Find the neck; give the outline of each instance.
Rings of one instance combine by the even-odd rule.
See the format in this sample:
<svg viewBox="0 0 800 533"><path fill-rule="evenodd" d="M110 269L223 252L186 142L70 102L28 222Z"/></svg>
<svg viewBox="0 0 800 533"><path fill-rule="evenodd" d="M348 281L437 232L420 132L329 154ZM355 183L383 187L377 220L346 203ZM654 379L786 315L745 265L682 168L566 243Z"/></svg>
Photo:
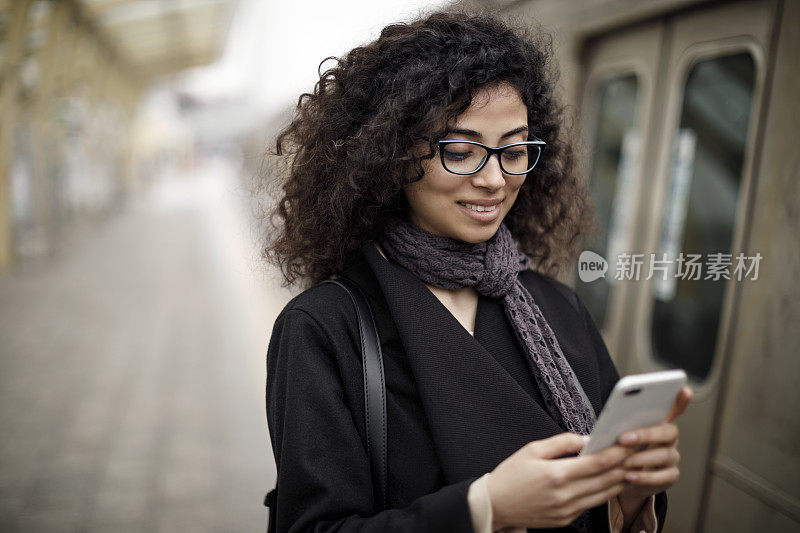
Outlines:
<svg viewBox="0 0 800 533"><path fill-rule="evenodd" d="M478 294L472 287L467 287L452 289L443 288L424 283L434 295L462 325L467 331L474 331L475 325L475 317L477 308ZM376 248L382 256L386 259L386 255L378 243L374 243Z"/></svg>

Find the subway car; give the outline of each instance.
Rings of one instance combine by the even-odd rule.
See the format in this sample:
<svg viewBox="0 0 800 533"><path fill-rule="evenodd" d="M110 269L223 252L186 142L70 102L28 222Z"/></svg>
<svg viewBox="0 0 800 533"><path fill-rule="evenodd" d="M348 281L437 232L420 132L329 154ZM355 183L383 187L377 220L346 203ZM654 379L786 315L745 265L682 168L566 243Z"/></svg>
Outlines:
<svg viewBox="0 0 800 533"><path fill-rule="evenodd" d="M565 99L580 136L582 159L596 209L597 229L584 248L607 262L607 272L593 281L583 281L579 267L561 276L577 290L590 308L622 375L671 368L684 368L696 393L680 422L681 478L668 492L669 508L664 532L723 532L800 531L800 379L800 135L800 0L703 1L677 0L532 0L478 2L532 27L553 33ZM689 270L688 258L695 258L695 269ZM640 272L631 268L637 258Z"/></svg>

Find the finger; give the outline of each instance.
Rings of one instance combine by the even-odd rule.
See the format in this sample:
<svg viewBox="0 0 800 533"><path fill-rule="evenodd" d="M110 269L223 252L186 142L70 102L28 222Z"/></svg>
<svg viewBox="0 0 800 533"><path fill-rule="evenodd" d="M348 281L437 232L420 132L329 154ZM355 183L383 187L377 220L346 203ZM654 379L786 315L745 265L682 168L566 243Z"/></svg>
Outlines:
<svg viewBox="0 0 800 533"><path fill-rule="evenodd" d="M693 396L693 390L688 386L684 386L678 393L670 411L665 420L665 422L670 422L682 414L690 402Z"/></svg>
<svg viewBox="0 0 800 533"><path fill-rule="evenodd" d="M625 476L628 470L619 466L597 475L582 478L571 481L568 489L574 498L580 498L597 493L602 492L616 484L625 482Z"/></svg>
<svg viewBox="0 0 800 533"><path fill-rule="evenodd" d="M581 482L581 490L577 492L575 486L559 489L550 494L560 515L567 516L574 514L578 514L584 510L593 507L610 499L623 490L629 484L624 481L625 470L621 469L613 471L613 475L608 474L591 479L592 481ZM600 480L603 484L597 484Z"/></svg>
<svg viewBox="0 0 800 533"><path fill-rule="evenodd" d="M585 444L586 440L584 437L575 433L566 432L548 438L530 442L526 446L532 455L538 458L545 459L554 459L566 455L575 453L581 450Z"/></svg>
<svg viewBox="0 0 800 533"><path fill-rule="evenodd" d="M624 433L619 440L620 444L628 446L634 445L639 446L643 444L668 444L672 445L677 439L679 434L678 427L674 424L665 422L659 425L642 428Z"/></svg>
<svg viewBox="0 0 800 533"><path fill-rule="evenodd" d="M679 478L679 470L677 466L672 466L667 468L655 470L643 471L630 471L625 474L625 479L630 482L638 485L656 487L668 486L674 483Z"/></svg>
<svg viewBox="0 0 800 533"><path fill-rule="evenodd" d="M567 480L584 478L598 475L609 470L623 461L636 451L624 446L617 445L613 445L601 451L578 457L561 459L562 470Z"/></svg>
<svg viewBox="0 0 800 533"><path fill-rule="evenodd" d="M577 509L583 510L591 508L606 502L620 493L624 489L627 484L623 482L612 485L602 491L590 494L576 500L575 505Z"/></svg>
<svg viewBox="0 0 800 533"><path fill-rule="evenodd" d="M680 456L676 447L660 446L636 453L627 458L623 461L622 466L626 468L637 468L660 467L676 465L679 463Z"/></svg>

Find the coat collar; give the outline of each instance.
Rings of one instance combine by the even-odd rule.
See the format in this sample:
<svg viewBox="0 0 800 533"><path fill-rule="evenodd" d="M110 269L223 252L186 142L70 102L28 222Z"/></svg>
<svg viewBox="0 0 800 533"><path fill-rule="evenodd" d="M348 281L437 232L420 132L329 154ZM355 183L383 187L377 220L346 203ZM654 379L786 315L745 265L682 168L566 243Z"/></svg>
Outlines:
<svg viewBox="0 0 800 533"><path fill-rule="evenodd" d="M563 431L551 417L489 353L470 335L422 282L405 268L384 258L369 240L361 250L375 275L394 319L411 368L446 479L451 483L490 471L512 453L531 441L549 437Z"/></svg>

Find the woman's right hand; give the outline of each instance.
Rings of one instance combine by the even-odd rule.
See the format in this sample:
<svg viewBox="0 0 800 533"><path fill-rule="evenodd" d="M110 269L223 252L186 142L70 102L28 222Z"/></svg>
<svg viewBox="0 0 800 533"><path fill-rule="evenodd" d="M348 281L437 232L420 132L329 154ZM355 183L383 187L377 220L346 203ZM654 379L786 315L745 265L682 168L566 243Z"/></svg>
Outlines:
<svg viewBox="0 0 800 533"><path fill-rule="evenodd" d="M493 519L493 532L505 527L557 527L569 525L583 510L602 504L617 495L626 485L624 477L627 470L620 464L637 450L617 445L585 456L558 458L566 455L576 453L584 446L586 438L574 433L563 433L552 437L528 443L498 465L487 478L487 488L491 499Z"/></svg>

